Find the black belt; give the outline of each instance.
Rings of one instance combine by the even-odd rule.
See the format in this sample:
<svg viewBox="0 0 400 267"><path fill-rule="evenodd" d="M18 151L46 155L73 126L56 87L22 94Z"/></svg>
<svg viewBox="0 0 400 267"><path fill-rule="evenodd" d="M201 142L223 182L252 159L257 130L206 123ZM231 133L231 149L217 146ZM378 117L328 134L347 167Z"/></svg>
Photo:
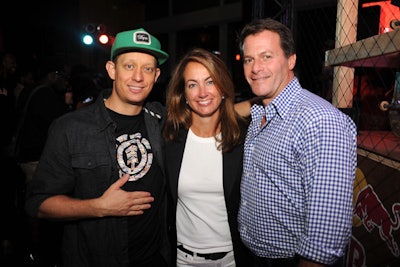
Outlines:
<svg viewBox="0 0 400 267"><path fill-rule="evenodd" d="M193 252L185 248L181 245L178 245L178 249L186 253L191 255L192 256L197 255L195 256L204 257L205 259L214 260L218 260L226 256L228 252L224 252L210 253L206 254Z"/></svg>

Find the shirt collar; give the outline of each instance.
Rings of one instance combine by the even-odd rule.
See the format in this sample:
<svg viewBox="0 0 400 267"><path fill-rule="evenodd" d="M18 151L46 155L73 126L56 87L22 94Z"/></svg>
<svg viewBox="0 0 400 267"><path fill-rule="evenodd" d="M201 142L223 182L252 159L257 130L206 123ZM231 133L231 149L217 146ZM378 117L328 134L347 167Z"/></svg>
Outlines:
<svg viewBox="0 0 400 267"><path fill-rule="evenodd" d="M299 93L302 89L300 84L297 78L295 76L288 84L284 89L266 108L267 115L270 112L276 112L280 117L284 119L287 114L298 97ZM272 107L267 107L270 106Z"/></svg>
<svg viewBox="0 0 400 267"><path fill-rule="evenodd" d="M298 96L298 94L302 88L297 78L295 76L288 84L280 94L270 103L265 107L261 104L254 104L251 108L251 116L253 121L261 121L262 117L266 114L268 122L276 113L283 119L290 109L291 106L295 100Z"/></svg>

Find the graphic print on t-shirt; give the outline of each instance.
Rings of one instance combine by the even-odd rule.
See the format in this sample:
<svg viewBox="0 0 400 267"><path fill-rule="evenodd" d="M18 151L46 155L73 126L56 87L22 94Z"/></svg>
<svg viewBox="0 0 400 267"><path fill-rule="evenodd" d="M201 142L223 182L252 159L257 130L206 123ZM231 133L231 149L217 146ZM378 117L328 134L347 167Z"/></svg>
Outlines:
<svg viewBox="0 0 400 267"><path fill-rule="evenodd" d="M143 138L141 133L131 134L132 135L124 134L118 137L117 138L117 159L120 169L119 173L121 178L124 174L129 173L130 176L129 181L136 181L142 178L149 170L152 164L153 160L153 155L149 141L145 138Z"/></svg>

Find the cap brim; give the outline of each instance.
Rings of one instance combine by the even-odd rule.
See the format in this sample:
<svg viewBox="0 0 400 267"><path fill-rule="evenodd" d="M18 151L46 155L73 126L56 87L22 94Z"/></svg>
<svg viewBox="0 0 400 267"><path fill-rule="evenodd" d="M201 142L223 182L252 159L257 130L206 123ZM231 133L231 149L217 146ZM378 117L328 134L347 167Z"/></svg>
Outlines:
<svg viewBox="0 0 400 267"><path fill-rule="evenodd" d="M160 65L161 65L166 62L168 58L168 54L162 51L158 50L153 50L142 48L144 49L139 48L135 48L129 47L123 48L123 47L114 51L113 55L112 60L116 58L118 55L129 52L141 52L154 56L157 60L159 64Z"/></svg>

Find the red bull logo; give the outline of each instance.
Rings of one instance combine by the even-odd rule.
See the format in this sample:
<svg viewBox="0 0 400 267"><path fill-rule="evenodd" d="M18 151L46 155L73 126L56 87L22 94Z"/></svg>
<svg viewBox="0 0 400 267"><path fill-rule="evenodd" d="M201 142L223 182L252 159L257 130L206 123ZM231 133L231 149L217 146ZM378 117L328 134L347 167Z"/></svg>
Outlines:
<svg viewBox="0 0 400 267"><path fill-rule="evenodd" d="M345 266L360 267L366 267L366 255L365 250L361 242L358 240L353 236L352 236L350 241L349 248L349 252L348 256L347 261L348 264Z"/></svg>
<svg viewBox="0 0 400 267"><path fill-rule="evenodd" d="M354 214L360 218L365 228L368 232L372 232L376 228L379 232L380 237L386 244L394 256L398 257L400 254L398 245L393 236L393 231L398 230L400 225L399 220L400 203L394 203L392 206L392 210L394 221L391 216L382 203L378 196L373 189L371 185L367 185L363 190L359 192L354 210Z"/></svg>
<svg viewBox="0 0 400 267"><path fill-rule="evenodd" d="M363 173L360 169L357 169L355 182L354 185L354 194L353 198L354 208L353 227L364 227L367 233L371 233L377 231L381 240L384 241L387 248L393 256L400 257L399 245L394 236L394 232L400 228L400 203L393 203L391 207L391 213L387 210L378 195L374 190L373 186L367 183ZM367 267L367 256L363 244L353 235L350 241L347 256L347 266L358 267Z"/></svg>

